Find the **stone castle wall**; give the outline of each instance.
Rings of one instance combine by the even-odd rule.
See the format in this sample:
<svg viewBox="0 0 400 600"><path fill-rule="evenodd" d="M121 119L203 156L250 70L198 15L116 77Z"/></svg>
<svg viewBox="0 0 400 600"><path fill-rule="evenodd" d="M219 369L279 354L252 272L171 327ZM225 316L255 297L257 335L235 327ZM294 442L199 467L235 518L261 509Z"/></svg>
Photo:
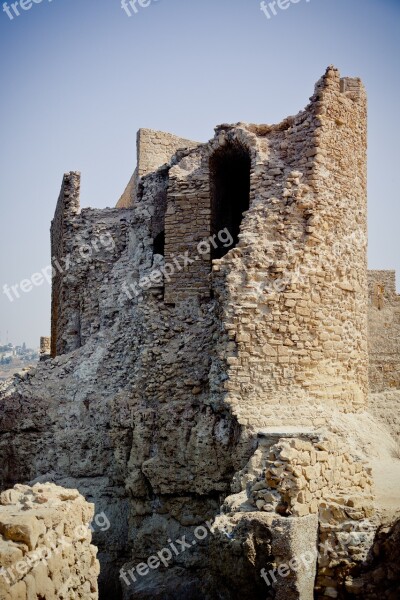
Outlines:
<svg viewBox="0 0 400 600"><path fill-rule="evenodd" d="M366 200L366 102L364 90L359 80L342 79L332 67L318 83L310 104L304 111L276 126L219 126L211 143L177 152L170 165L148 175L143 173L167 159L174 146L189 142L141 129L139 136L140 157L138 171L141 181L139 197L143 205L152 206L149 236L144 242L146 256L134 277L150 276L155 264L155 241L158 235L165 235L164 264L168 275L149 285L164 295L164 302L174 304L192 299L206 299L215 293L221 308L221 326L225 333L224 343L227 400L244 423L281 423L286 405L285 419L292 419L292 405L296 404L296 421L307 420L317 404L327 410L355 411L364 408L367 389ZM89 267L78 256L79 237L89 238L107 228L118 240L117 259L127 243L120 222L128 216L112 211L84 211L68 216L70 192L67 193L61 219L57 211L53 228L63 222L63 256L70 256L75 265L67 277L56 277L53 313L58 314L57 353L70 351L82 345L99 327L99 289L111 262L95 255ZM250 173L249 208L240 227L239 242L223 259L211 261L211 252L199 251L201 242L210 238L213 224L211 189L214 184L210 165L214 155L232 147L238 147L249 155ZM79 191L77 174L68 176L75 182L74 199ZM188 257L183 267L176 268L176 258ZM322 415L316 414L315 425L319 424ZM56 241L54 254L61 258Z"/></svg>
<svg viewBox="0 0 400 600"><path fill-rule="evenodd" d="M134 587L119 581L119 569L125 564L133 566L209 520L217 521L224 499L234 492L238 474L257 453L259 427L298 425L336 427L332 414L340 415L346 436L365 410L368 387L365 168L366 103L364 90L358 79L341 79L336 69L328 68L305 110L277 125L220 125L210 143L179 149L167 165L155 134L148 165L157 170L141 175L135 184L136 202L129 209L79 210L79 175L67 174L52 228L53 254L62 265L68 258L70 267L55 274L53 299L52 360L44 361L22 378L1 385L0 438L0 489L41 477L80 491L106 512L111 524L107 537L95 534L102 566L100 584L104 598L147 600L195 597L214 600L217 581L223 600L247 597L263 600L265 593L254 558L255 546L263 547L265 559L288 558L306 542L314 546L319 522L311 494L316 491L325 502L332 482L337 493L340 486L332 472L337 464L353 494L367 500L370 473L332 446L329 451L309 446L279 466L284 474L299 472L303 488L292 487L289 506L295 516L282 516L252 505L250 515L240 513L234 537L215 533L216 545L208 540L175 557L168 569L151 572ZM199 253L199 243L214 235L224 216L216 172L232 156L240 156L249 178L248 209L240 223L239 235L225 256L215 258L212 251ZM322 596L331 586L329 570L319 572ZM303 584L308 591L314 583L317 561ZM285 546L285 528L277 523L285 520L291 533ZM295 581L291 596L280 593L286 599L297 598ZM237 559L241 581L231 563ZM221 548L227 550L227 560L221 561ZM316 489L306 473L318 480ZM313 463L317 451L324 460ZM344 504L348 513L358 507Z"/></svg>
<svg viewBox="0 0 400 600"><path fill-rule="evenodd" d="M259 150L253 166L250 209L243 220L239 245L213 266L214 286L222 307L222 319L226 335L224 346L228 366L227 399L242 421L268 425L312 423L317 426L325 419L323 412L335 407L344 412L364 409L368 388L366 250L366 102L363 87L357 79L352 82L352 92L344 92L344 83L335 69L330 69L317 85L310 105L305 111L276 127L252 128ZM241 131L226 129L219 134L224 138L242 136Z"/></svg>
<svg viewBox="0 0 400 600"><path fill-rule="evenodd" d="M141 128L138 133L137 143L138 147L138 175L141 177L155 171L163 165L170 162L172 157L178 150L188 148L194 148L200 144L196 142L176 136L170 133Z"/></svg>
<svg viewBox="0 0 400 600"><path fill-rule="evenodd" d="M170 162L172 157L179 149L197 147L197 143L174 135L169 133L142 128L137 132L137 166L125 190L117 204L117 208L128 208L133 206L137 196L137 187L139 179L145 175L155 171L163 165Z"/></svg>
<svg viewBox="0 0 400 600"><path fill-rule="evenodd" d="M367 392L366 251L366 106L365 93L359 80L341 79L335 69L330 69L317 86L311 103L305 111L277 126L219 126L212 142L177 154L165 175L164 191L158 194L165 211L165 263L172 271L163 282L165 302L173 304L192 298L206 298L216 292L222 309L228 379L226 386L229 400L243 419L265 422L278 413L277 422L282 419L282 406L302 403L306 420L312 403L351 411L363 408ZM248 152L250 160L250 206L241 226L238 246L223 259L213 262L213 281L211 277L211 254L199 250L212 233L212 219L210 162L215 154L231 146L238 146ZM185 268L173 268L176 257L187 255ZM154 184L143 177L144 193L155 193ZM162 227L163 210L159 211L158 232Z"/></svg>
<svg viewBox="0 0 400 600"><path fill-rule="evenodd" d="M225 531L233 539L240 535L239 526L246 514L260 520L265 515L274 521L275 527L272 531L272 549L276 548L269 560L269 572L283 568L287 572L277 580L268 575L277 598L343 598L344 589L352 591L352 579L349 575L354 567L366 559L377 530L377 522L374 516L374 501L372 472L360 455L356 455L344 441L336 436L305 428L283 427L262 430L259 434L259 446L246 468L237 475L233 495L226 498L220 516L216 520L214 526L221 531ZM279 538L283 528L285 537L302 540L301 549L296 551L292 544L285 545ZM309 545L305 531L315 528L314 545ZM304 595L298 594L312 574L311 588ZM257 548L253 559L256 563L262 548ZM291 560L298 564L290 573ZM302 564L307 566L307 572L301 569ZM268 563L264 557L263 567Z"/></svg>
<svg viewBox="0 0 400 600"><path fill-rule="evenodd" d="M197 253L197 247L200 242L209 238L211 229L210 189L208 167L208 148L200 148L189 153L170 169L169 176L167 202L167 209L165 217L165 263L173 265L173 260L176 255L188 257L192 262L180 270L174 269L170 277L165 283L165 301L172 303L192 297L210 297L210 282L211 258L209 253L201 254Z"/></svg>
<svg viewBox="0 0 400 600"><path fill-rule="evenodd" d="M87 503L78 491L66 489L50 484L36 484L32 487L17 485L12 489L2 492L0 498L0 600L29 600L40 598L51 600L62 598L73 598L85 600L97 600L98 596L97 578L99 573L99 564L96 558L97 550L91 543L91 532L88 526L94 515L94 506Z"/></svg>
<svg viewBox="0 0 400 600"><path fill-rule="evenodd" d="M51 355L51 337L47 337L41 336L40 339L40 360L47 360Z"/></svg>
<svg viewBox="0 0 400 600"><path fill-rule="evenodd" d="M80 174L72 172L64 175L54 217L51 226L51 251L52 261L56 260L59 264L63 264L63 259L67 254L64 244L64 236L68 231L70 219L79 213L80 178ZM62 292L62 277L61 268L58 268L53 271L52 292L51 317L51 355L55 357L58 351L59 325L59 314L62 310L63 301Z"/></svg>
<svg viewBox="0 0 400 600"><path fill-rule="evenodd" d="M369 335L369 376L371 392L369 403L370 411L381 421L388 426L398 441L400 434L400 296L396 291L395 271L369 271L369 302L368 313Z"/></svg>
<svg viewBox="0 0 400 600"><path fill-rule="evenodd" d="M400 388L400 295L396 293L395 271L368 271L369 285L369 305L368 309L369 325L369 375L371 391L376 393Z"/></svg>
<svg viewBox="0 0 400 600"><path fill-rule="evenodd" d="M130 219L130 210L108 209L100 210L86 209L80 210L80 174L73 172L65 175L53 222L51 228L51 245L53 261L52 309L52 325L51 346L52 356L68 353L84 345L88 338L100 328L101 322L108 322L115 318L115 308L108 306L107 283L107 276L125 248L128 242L128 230Z"/></svg>

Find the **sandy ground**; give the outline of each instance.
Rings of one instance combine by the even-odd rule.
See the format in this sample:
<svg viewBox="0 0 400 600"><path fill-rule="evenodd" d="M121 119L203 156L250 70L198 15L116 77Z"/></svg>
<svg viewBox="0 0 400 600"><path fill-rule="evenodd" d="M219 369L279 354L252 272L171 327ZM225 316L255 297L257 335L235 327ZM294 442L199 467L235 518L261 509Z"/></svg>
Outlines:
<svg viewBox="0 0 400 600"><path fill-rule="evenodd" d="M348 443L352 446L356 454L360 454L372 468L375 485L376 503L377 510L380 515L383 524L392 524L395 520L400 518L400 446L399 441L387 425L368 412L355 415L344 415L336 414L332 420L331 428L337 433Z"/></svg>
<svg viewBox="0 0 400 600"><path fill-rule="evenodd" d="M374 460L370 462L373 469L373 473L375 484L376 502L378 511L381 515L382 523L387 524L391 524L395 520L400 519L400 459L395 459L391 460Z"/></svg>

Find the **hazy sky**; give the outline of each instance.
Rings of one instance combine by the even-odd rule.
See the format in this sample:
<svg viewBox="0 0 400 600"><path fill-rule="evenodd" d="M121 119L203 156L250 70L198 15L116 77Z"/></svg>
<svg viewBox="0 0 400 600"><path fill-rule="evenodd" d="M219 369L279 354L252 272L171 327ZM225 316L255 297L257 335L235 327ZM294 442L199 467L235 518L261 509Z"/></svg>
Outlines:
<svg viewBox="0 0 400 600"><path fill-rule="evenodd" d="M49 229L64 171L82 171L82 206L102 207L114 206L135 168L135 133L140 126L160 129L202 142L209 139L218 123L245 121L271 124L303 109L312 93L314 84L330 63L340 68L342 76L360 76L367 88L369 100L369 268L396 268L400 274L399 241L400 201L396 179L399 169L399 100L400 0L299 0L269 19L260 10L260 0L154 0L129 18L118 0L38 0L11 20L6 12L0 12L1 75L0 120L0 342L8 341L38 346L39 336L50 334L50 288L46 283L11 303L1 291L4 284L14 285L50 263ZM19 0L27 7L30 0Z"/></svg>

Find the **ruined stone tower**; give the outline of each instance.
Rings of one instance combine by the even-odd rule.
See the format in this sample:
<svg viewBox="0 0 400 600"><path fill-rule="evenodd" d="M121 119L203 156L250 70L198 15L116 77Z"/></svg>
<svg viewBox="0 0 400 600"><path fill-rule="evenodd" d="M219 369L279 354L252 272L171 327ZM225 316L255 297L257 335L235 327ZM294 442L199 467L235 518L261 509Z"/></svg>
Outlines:
<svg viewBox="0 0 400 600"><path fill-rule="evenodd" d="M51 230L53 265L51 360L44 361L26 380L4 392L5 419L0 420L2 463L8 465L1 478L3 488L37 479L76 488L107 515L111 525L106 537L95 534L101 567L100 588L103 597L143 599L190 598L209 600L219 599L348 598L367 590L369 573L355 585L356 571L368 555L378 528L373 470L368 461L377 455L369 432L375 417L366 412L370 401L377 416L379 400L369 393L369 373L375 387L382 364L378 326L368 331L368 317L382 324L382 317L374 312L389 292L376 273L371 293L380 296L369 309L366 256L366 95L360 79L344 78L331 66L319 81L305 110L277 125L220 124L210 142L202 144L145 129L138 133L138 166L115 209L79 209L80 173L65 174ZM205 539L141 576L137 566L181 536L193 537L193 529L209 524ZM276 569L305 552L313 558L270 584L259 573ZM398 379L387 372L376 392L385 392L388 380L393 381L392 403L399 407ZM391 432L385 429L384 453L379 460L390 462ZM397 347L394 343L386 355L386 364L397 365ZM359 544L342 543L350 527ZM330 543L333 552L317 554L320 545ZM375 356L369 372L369 354ZM396 303L391 289L390 307Z"/></svg>
<svg viewBox="0 0 400 600"><path fill-rule="evenodd" d="M317 86L311 103L304 111L277 126L219 125L214 140L177 153L170 167L161 165L185 141L142 129L138 137L140 187L134 202L152 206L144 276L154 271L154 256L163 255L167 267L163 278L150 284L159 290L165 305L178 305L191 299L202 301L217 296L226 340L222 344L227 366L227 400L243 418L258 419L261 415L286 424L295 404L297 425L302 411L307 419L314 404L351 411L364 407L367 390L366 171L366 96L359 79L340 79L337 71L331 68ZM99 293L88 263L74 270L74 277L66 270L64 277L57 274L53 288L53 356L78 348L99 324L99 308L92 305ZM97 211L79 211L79 174L73 172L65 177L52 229L52 253L61 262L88 234L88 221L92 214L99 232L104 228L116 239L125 238L124 212L102 211L100 223ZM234 242L225 248L216 235L226 229ZM188 256L184 269L176 266L175 256ZM228 338L237 341L231 352ZM110 266L102 268L101 278Z"/></svg>

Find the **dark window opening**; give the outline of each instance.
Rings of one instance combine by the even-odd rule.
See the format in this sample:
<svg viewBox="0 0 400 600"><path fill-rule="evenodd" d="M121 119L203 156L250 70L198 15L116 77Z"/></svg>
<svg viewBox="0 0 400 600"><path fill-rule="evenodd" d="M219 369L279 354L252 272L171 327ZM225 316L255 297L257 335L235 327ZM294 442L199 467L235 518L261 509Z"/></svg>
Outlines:
<svg viewBox="0 0 400 600"><path fill-rule="evenodd" d="M211 234L215 236L215 248L212 248L212 259L221 258L237 245L243 213L249 209L250 193L250 178L251 160L248 150L239 144L229 144L216 151L210 159L211 220ZM233 240L233 244L227 244L225 235L221 235L222 241L218 240L218 233L222 231L227 228Z"/></svg>
<svg viewBox="0 0 400 600"><path fill-rule="evenodd" d="M166 232L162 231L155 238L153 244L153 254L158 254L164 256L165 250L165 233Z"/></svg>

